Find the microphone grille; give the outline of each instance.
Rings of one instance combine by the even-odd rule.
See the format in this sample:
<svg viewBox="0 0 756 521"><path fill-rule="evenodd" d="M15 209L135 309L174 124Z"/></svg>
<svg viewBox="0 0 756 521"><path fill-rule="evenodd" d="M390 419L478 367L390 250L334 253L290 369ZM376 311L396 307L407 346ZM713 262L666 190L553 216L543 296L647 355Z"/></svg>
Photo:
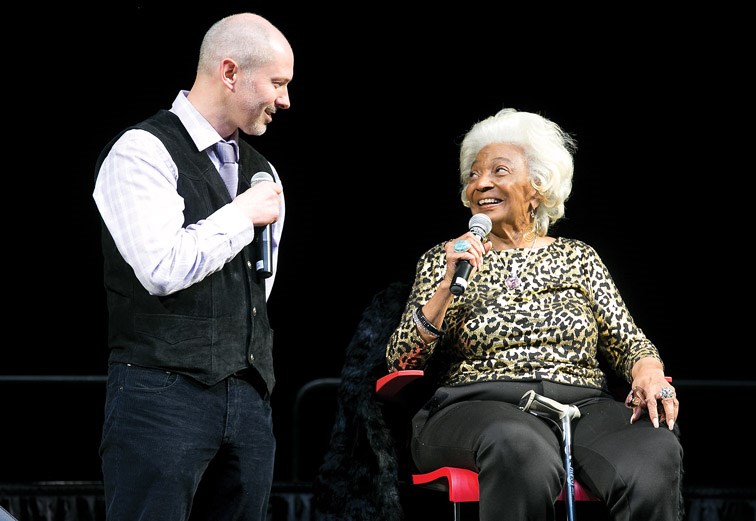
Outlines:
<svg viewBox="0 0 756 521"><path fill-rule="evenodd" d="M490 218L485 214L480 213L472 216L469 222L469 230L480 237L484 237L491 231L492 227L492 222Z"/></svg>
<svg viewBox="0 0 756 521"><path fill-rule="evenodd" d="M250 181L251 186L259 182L266 181L275 181L271 174L263 171L259 172L255 173L252 177Z"/></svg>

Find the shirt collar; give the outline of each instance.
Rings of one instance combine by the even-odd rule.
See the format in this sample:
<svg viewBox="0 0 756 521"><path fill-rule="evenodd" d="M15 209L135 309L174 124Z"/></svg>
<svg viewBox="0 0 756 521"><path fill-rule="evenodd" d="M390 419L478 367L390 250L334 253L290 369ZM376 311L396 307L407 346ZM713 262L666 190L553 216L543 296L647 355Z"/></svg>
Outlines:
<svg viewBox="0 0 756 521"><path fill-rule="evenodd" d="M212 126L197 110L187 98L188 90L181 90L176 97L171 107L170 111L177 115L184 126L199 151L205 150L221 140L222 138ZM228 141L236 141L238 144L238 128Z"/></svg>

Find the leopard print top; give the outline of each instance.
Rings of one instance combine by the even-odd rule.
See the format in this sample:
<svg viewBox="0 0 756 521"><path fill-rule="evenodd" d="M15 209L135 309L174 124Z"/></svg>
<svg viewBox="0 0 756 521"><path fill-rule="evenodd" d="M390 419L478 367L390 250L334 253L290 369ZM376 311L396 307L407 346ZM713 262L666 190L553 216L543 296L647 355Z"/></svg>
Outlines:
<svg viewBox="0 0 756 521"><path fill-rule="evenodd" d="M606 389L606 376L599 366L598 352L618 375L630 382L632 365L640 358L650 356L660 360L657 348L635 324L603 262L592 247L576 239L558 238L553 243L528 253L528 248L493 251L486 256L478 272L473 275L465 292L454 298L446 314L443 326L447 333L438 341L426 346L419 334L412 317L412 309L427 302L444 276L446 268L443 242L428 250L417 263L415 280L399 325L391 335L386 351L388 370L424 369L432 357L434 364L441 359L446 370L440 376L440 385L460 385L475 382L497 380L542 380ZM504 280L514 269L522 282L517 289L505 289Z"/></svg>

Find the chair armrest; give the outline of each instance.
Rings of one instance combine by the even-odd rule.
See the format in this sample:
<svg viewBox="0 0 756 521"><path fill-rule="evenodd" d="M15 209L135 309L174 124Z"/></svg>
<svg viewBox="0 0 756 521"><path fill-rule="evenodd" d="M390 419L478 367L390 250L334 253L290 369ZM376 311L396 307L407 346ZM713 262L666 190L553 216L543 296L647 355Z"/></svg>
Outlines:
<svg viewBox="0 0 756 521"><path fill-rule="evenodd" d="M382 400L391 401L397 400L403 388L407 385L415 381L424 375L424 370L402 370L389 373L376 381L376 393Z"/></svg>
<svg viewBox="0 0 756 521"><path fill-rule="evenodd" d="M420 485L424 485L430 488L448 492L449 500L453 502L479 502L479 490L478 473L470 470L454 467L443 467L433 471L422 474L413 474L412 477L413 484ZM439 487L434 486L434 482L439 482Z"/></svg>

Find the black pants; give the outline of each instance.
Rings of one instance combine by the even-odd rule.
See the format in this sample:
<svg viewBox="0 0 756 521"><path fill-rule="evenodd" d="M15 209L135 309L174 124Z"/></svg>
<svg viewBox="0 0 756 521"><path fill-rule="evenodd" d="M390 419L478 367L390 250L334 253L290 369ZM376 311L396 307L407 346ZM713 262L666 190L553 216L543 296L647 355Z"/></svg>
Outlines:
<svg viewBox="0 0 756 521"><path fill-rule="evenodd" d="M565 482L560 431L551 423L519 409L518 404L523 394L530 389L560 402L578 405L582 415L572 423L572 456L575 478L605 503L614 521L676 521L682 517L682 449L678 437L678 426L671 432L663 422L658 429L653 427L647 415L630 425L631 411L610 395L594 389L543 382L486 382L457 387L442 387L413 419L412 456L419 471L426 472L442 466L458 466L479 472L481 521L496 521L504 519L531 520L554 520L555 502Z"/></svg>

